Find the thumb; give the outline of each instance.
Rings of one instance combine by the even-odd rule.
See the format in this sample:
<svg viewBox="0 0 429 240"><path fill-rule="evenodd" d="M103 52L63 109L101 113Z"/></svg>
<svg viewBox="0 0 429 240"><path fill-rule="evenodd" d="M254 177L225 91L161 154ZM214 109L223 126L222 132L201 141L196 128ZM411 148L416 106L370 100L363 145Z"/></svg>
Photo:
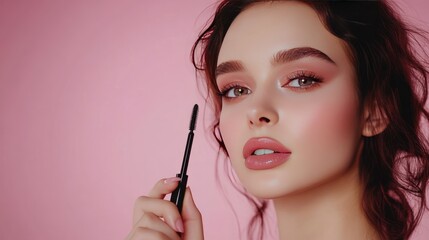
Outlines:
<svg viewBox="0 0 429 240"><path fill-rule="evenodd" d="M184 224L185 232L184 230L183 239L186 240L203 240L204 238L203 232L202 217L194 202L190 188L188 186L185 193L183 206L182 213L182 217Z"/></svg>

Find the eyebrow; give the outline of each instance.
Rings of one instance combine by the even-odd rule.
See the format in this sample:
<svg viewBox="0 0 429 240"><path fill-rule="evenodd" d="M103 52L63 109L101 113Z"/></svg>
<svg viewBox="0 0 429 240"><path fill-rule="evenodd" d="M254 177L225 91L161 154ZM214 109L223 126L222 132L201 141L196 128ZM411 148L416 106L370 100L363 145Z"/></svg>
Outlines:
<svg viewBox="0 0 429 240"><path fill-rule="evenodd" d="M336 65L336 63L327 55L321 51L311 47L301 47L297 48L294 48L286 50L282 50L276 53L271 60L271 64L274 65L285 63L301 59L307 57L315 57L327 61ZM234 72L244 71L245 68L241 62L233 60L234 61L230 61L224 62L218 65L215 71L215 75L216 77L223 74Z"/></svg>
<svg viewBox="0 0 429 240"><path fill-rule="evenodd" d="M294 48L287 50L282 50L275 54L271 62L273 65L278 64L284 63L300 59L306 57L316 57L334 64L336 64L331 58L321 51L311 47L301 47L299 48Z"/></svg>
<svg viewBox="0 0 429 240"><path fill-rule="evenodd" d="M244 68L243 64L239 61L228 61L223 63L222 63L218 66L217 67L215 71L215 75L216 77L222 74L226 74L226 73L243 71L244 69Z"/></svg>

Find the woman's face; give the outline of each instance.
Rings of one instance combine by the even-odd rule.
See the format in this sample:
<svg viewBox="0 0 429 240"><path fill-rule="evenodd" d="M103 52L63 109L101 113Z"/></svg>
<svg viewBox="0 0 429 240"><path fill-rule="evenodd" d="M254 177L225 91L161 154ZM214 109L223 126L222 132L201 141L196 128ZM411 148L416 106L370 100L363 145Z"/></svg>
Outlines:
<svg viewBox="0 0 429 240"><path fill-rule="evenodd" d="M345 44L326 30L315 11L305 4L292 1L254 4L241 13L234 21L227 32L219 53L217 73L217 85L223 96L220 118L220 130L233 166L241 182L249 192L260 198L276 198L312 189L337 180L356 169L355 161L359 153L363 123L357 94L354 70L345 48Z"/></svg>

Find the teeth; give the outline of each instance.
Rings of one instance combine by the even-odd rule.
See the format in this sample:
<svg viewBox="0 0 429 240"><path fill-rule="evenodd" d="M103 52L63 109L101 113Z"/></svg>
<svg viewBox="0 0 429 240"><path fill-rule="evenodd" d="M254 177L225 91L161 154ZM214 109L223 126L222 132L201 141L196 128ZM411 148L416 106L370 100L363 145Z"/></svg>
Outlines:
<svg viewBox="0 0 429 240"><path fill-rule="evenodd" d="M261 155L270 154L274 153L274 151L270 149L258 149L256 150L255 150L253 154L256 155Z"/></svg>

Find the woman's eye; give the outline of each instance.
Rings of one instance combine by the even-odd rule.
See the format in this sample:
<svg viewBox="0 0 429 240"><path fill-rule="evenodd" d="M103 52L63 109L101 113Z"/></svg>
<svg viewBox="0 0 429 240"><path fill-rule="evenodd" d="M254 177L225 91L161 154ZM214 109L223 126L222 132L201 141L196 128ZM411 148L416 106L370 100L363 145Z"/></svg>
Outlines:
<svg viewBox="0 0 429 240"><path fill-rule="evenodd" d="M251 93L250 89L243 87L239 87L233 87L225 91L222 95L227 98L235 98L240 96L249 94Z"/></svg>
<svg viewBox="0 0 429 240"><path fill-rule="evenodd" d="M310 77L306 77L302 76L291 80L287 85L288 87L297 88L306 88L310 87L315 84L319 82L317 79Z"/></svg>

